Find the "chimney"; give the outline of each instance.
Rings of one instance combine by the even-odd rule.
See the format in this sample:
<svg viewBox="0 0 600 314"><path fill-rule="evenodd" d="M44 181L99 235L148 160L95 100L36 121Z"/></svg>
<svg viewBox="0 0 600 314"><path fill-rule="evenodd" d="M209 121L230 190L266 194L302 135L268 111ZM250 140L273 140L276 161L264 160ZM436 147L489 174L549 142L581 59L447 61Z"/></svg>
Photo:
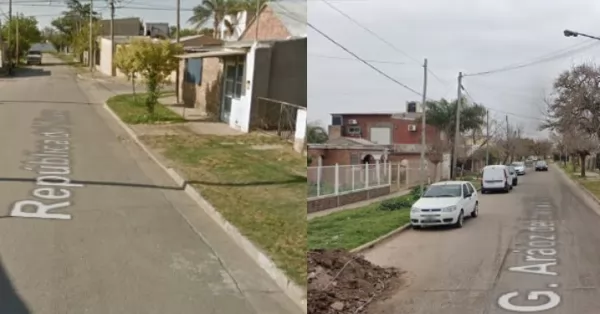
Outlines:
<svg viewBox="0 0 600 314"><path fill-rule="evenodd" d="M342 137L342 126L340 125L329 125L328 128L328 136L330 140L335 139Z"/></svg>

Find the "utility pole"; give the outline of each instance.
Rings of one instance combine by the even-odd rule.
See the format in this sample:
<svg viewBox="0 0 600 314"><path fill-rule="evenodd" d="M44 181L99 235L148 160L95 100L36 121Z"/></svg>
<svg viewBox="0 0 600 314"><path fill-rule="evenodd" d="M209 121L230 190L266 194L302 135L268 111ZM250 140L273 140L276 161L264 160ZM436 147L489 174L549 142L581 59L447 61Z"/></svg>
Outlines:
<svg viewBox="0 0 600 314"><path fill-rule="evenodd" d="M114 31L114 23L115 9L115 5L114 0L109 0L110 9L111 13L110 29L111 47L111 76L115 76L114 55L115 57L115 47L116 47L114 39L115 36Z"/></svg>
<svg viewBox="0 0 600 314"><path fill-rule="evenodd" d="M20 56L19 48L20 50L19 43L19 14L17 11L16 28L15 49L15 63L18 67L19 61L19 54Z"/></svg>
<svg viewBox="0 0 600 314"><path fill-rule="evenodd" d="M9 62L9 70L12 69L12 35L10 29L11 31L12 25L12 0L9 0L8 24L8 34L7 38L8 48L8 58L7 58Z"/></svg>
<svg viewBox="0 0 600 314"><path fill-rule="evenodd" d="M181 0L176 0L176 43L179 44L180 42L180 26L181 28L180 22ZM176 69L175 87L176 101L178 105L180 102L180 70L179 63Z"/></svg>
<svg viewBox="0 0 600 314"><path fill-rule="evenodd" d="M461 96L462 88L462 81L463 75L460 71L458 77L457 100L455 123L454 145L453 146L451 172L451 178L454 179L456 178L456 166L457 162L458 144L460 136L460 120L461 102L462 94Z"/></svg>
<svg viewBox="0 0 600 314"><path fill-rule="evenodd" d="M486 161L485 166L489 165L489 144L490 138L489 131L490 133L489 122L489 111L490 110L486 109Z"/></svg>
<svg viewBox="0 0 600 314"><path fill-rule="evenodd" d="M256 24L255 31L255 41L258 42L259 38L259 22L260 4L261 0L256 0L256 5L255 24Z"/></svg>
<svg viewBox="0 0 600 314"><path fill-rule="evenodd" d="M421 106L422 108L421 131L421 147L420 174L421 178L420 183L420 192L422 196L424 193L425 175L425 163L426 165L425 157L426 135L426 105L427 85L428 63L425 57L423 66L424 70L424 78L423 85L422 102Z"/></svg>
<svg viewBox="0 0 600 314"><path fill-rule="evenodd" d="M93 56L95 56L94 52L93 23L93 17L94 13L93 0L90 0L89 24L89 43L88 60L90 71L93 71Z"/></svg>
<svg viewBox="0 0 600 314"><path fill-rule="evenodd" d="M506 118L506 122L507 134L506 138L507 142L507 150L508 148L507 155L507 162L509 162L510 154L511 149L512 151L512 145L510 141L510 128L508 116L507 114L505 117Z"/></svg>

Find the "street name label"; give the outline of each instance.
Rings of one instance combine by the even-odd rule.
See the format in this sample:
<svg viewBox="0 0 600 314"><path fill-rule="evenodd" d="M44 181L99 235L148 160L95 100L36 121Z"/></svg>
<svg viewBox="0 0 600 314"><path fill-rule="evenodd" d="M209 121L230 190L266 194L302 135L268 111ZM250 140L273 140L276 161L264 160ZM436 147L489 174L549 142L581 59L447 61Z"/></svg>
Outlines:
<svg viewBox="0 0 600 314"><path fill-rule="evenodd" d="M39 138L34 152L29 154L24 162L22 168L36 173L35 183L37 187L32 191L32 198L15 202L12 207L10 215L14 217L44 219L70 220L72 215L63 211L71 205L72 189L84 186L81 184L73 183L69 177L71 173L71 161L70 157L71 145L69 128L70 124L69 113L65 111L49 110L43 110L40 117L35 119L32 127Z"/></svg>
<svg viewBox="0 0 600 314"><path fill-rule="evenodd" d="M551 204L541 202L535 205L535 209L532 211L526 226L527 236L527 247L523 250L515 250L514 253L524 253L524 257L521 265L510 267L508 271L527 275L542 276L550 278L555 278L559 276L557 269L558 263L557 257L558 253L556 248L557 236L554 215ZM546 311L555 308L561 304L561 296L554 290L559 286L555 282L544 287L519 287L522 292L516 291L512 291L502 294L498 299L498 306L503 309L513 312L524 313L534 313Z"/></svg>

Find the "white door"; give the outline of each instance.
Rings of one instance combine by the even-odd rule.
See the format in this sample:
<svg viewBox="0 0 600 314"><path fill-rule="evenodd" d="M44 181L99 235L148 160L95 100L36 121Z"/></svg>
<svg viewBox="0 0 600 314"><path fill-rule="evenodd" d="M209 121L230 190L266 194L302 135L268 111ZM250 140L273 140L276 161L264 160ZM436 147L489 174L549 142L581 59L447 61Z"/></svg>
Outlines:
<svg viewBox="0 0 600 314"><path fill-rule="evenodd" d="M391 128L387 127L371 127L369 133L370 137L370 141L381 145L390 145L392 144L391 135Z"/></svg>

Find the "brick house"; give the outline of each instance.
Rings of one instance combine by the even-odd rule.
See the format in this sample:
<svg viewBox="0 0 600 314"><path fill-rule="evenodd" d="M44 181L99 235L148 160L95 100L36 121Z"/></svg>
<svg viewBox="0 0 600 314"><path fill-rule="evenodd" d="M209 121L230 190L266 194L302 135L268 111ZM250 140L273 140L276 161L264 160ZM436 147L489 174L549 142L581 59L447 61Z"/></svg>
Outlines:
<svg viewBox="0 0 600 314"><path fill-rule="evenodd" d="M265 3L259 12L258 17L250 19L238 41L227 41L218 49L210 49L182 56L180 93L185 106L201 109L206 115L224 122L235 128L246 131L252 128L254 120L250 118L268 110L255 103L258 97L270 98L289 103L305 108L307 102L306 51L307 47L306 30L307 4L303 1L277 1ZM258 26L258 40L255 39Z"/></svg>

